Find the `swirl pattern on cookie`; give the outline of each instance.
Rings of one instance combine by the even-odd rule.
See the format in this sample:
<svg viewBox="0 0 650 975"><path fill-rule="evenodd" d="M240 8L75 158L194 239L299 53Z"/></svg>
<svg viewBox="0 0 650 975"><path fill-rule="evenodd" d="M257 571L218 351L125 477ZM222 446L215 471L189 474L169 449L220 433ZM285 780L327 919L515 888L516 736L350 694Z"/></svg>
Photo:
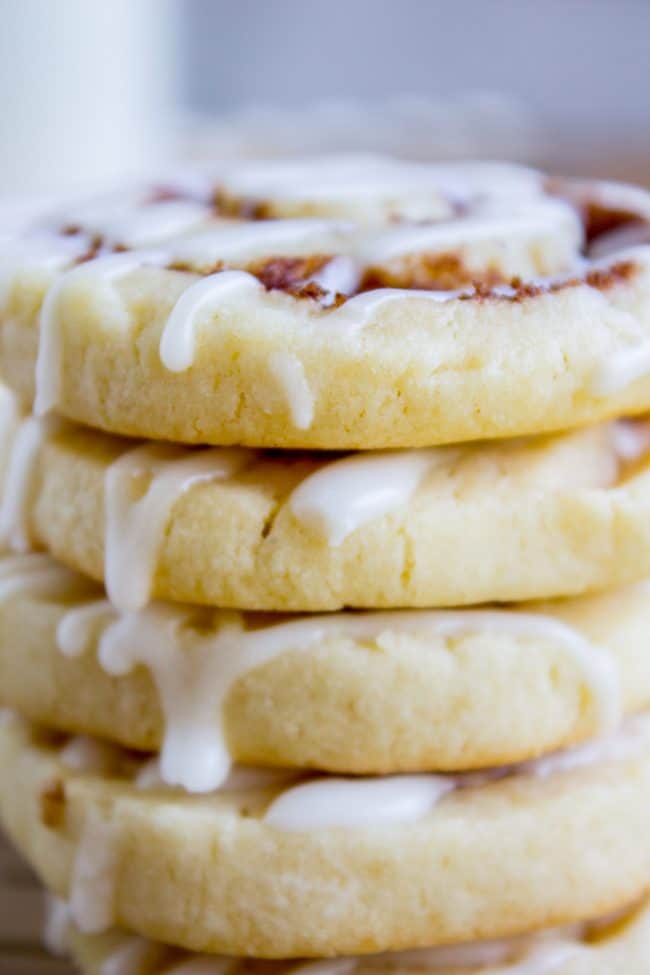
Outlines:
<svg viewBox="0 0 650 975"><path fill-rule="evenodd" d="M3 269L2 361L24 400L35 396L39 413L55 407L67 417L117 433L193 443L282 447L370 448L411 447L565 428L621 413L648 410L650 258L646 238L649 195L638 188L550 181L532 170L490 163L427 165L359 157L227 165L197 188L189 184L141 189L122 198L77 207L6 243L0 262ZM37 357L36 388L29 375Z"/></svg>

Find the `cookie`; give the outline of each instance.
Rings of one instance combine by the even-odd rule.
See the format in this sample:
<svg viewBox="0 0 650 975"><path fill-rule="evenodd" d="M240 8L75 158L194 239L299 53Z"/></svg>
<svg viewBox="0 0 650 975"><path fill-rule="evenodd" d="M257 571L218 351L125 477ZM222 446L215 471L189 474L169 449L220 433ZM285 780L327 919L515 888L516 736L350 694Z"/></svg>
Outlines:
<svg viewBox="0 0 650 975"><path fill-rule="evenodd" d="M326 777L292 782L263 771L261 779L236 780L210 796L197 798L159 787L144 766L133 781L134 758L118 752L112 771L106 755L69 753L70 744L36 732L23 722L9 716L0 731L0 818L8 833L51 891L71 902L75 922L88 934L120 925L144 936L198 951L274 958L367 953L507 936L609 913L642 896L650 875L650 838L646 824L650 795L650 727L645 717L614 737L522 767L469 777L425 775L351 779Z"/></svg>
<svg viewBox="0 0 650 975"><path fill-rule="evenodd" d="M13 548L43 547L68 566L105 583L112 603L125 610L141 609L152 598L250 610L295 611L335 610L345 606L375 608L455 606L493 601L515 601L565 596L621 585L650 575L650 468L648 464L648 427L644 424L602 425L562 436L413 451L359 454L333 460L328 456L259 453L242 448L180 448L169 445L133 443L55 421L28 419L15 439L0 514L0 529Z"/></svg>
<svg viewBox="0 0 650 975"><path fill-rule="evenodd" d="M539 173L500 164L425 165L384 160L335 159L297 163L234 164L200 185L155 187L102 204L74 208L5 247L0 324L0 367L16 390L41 413L53 408L71 419L118 434L194 444L340 449L399 448L553 431L650 409L650 248L645 244L650 224L650 194L638 188L605 184L551 184Z"/></svg>
<svg viewBox="0 0 650 975"><path fill-rule="evenodd" d="M136 613L120 614L109 605L102 591L39 554L0 559L0 704L16 709L38 723L72 733L96 736L142 751L161 751L164 781L195 791L209 791L223 782L232 760L251 765L297 767L356 774L473 769L519 762L614 729L622 716L650 707L650 659L646 651L650 614L648 583L596 596L517 608L336 614L284 618L156 604Z"/></svg>
<svg viewBox="0 0 650 975"><path fill-rule="evenodd" d="M517 938L486 942L471 942L456 946L298 963L289 960L284 970L299 975L366 975L376 972L422 973L428 975L541 975L549 971L560 975L612 975L618 971L630 975L646 975L650 961L650 908L643 902L621 916L572 927L555 929ZM120 931L105 935L83 935L68 918L67 905L58 902L53 913L59 916L58 928L64 933L66 948L85 975L111 975L122 966L131 965L129 972L135 975L217 975L227 967L228 973L243 975L281 975L282 964L250 960L190 954Z"/></svg>

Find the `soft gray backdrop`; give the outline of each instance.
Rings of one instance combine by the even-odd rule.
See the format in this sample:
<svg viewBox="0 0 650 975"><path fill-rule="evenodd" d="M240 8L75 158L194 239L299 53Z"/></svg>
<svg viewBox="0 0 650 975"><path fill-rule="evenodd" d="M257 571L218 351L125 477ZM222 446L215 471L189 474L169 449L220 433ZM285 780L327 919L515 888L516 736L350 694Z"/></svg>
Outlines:
<svg viewBox="0 0 650 975"><path fill-rule="evenodd" d="M650 0L377 0L182 0L185 63L185 103L194 109L212 113L260 102L297 106L325 96L377 96L405 92L445 95L476 89L500 90L520 96L560 146L579 140L591 153L650 155Z"/></svg>

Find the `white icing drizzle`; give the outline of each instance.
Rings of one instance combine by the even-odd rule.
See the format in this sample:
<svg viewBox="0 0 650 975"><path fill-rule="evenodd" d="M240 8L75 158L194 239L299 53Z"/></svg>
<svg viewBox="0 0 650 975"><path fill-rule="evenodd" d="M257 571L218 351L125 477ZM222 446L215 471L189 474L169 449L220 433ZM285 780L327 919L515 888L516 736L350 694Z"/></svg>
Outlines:
<svg viewBox="0 0 650 975"><path fill-rule="evenodd" d="M102 301L111 318L121 325L126 324L126 312L114 285L119 278L128 274L146 261L152 260L152 256L142 252L114 254L94 259L73 268L61 276L50 286L41 308L39 324L39 342L36 369L36 392L33 411L38 415L42 415L55 408L60 403L62 380L61 335L59 305L62 296L70 287L80 283L91 282L94 288L101 289Z"/></svg>
<svg viewBox="0 0 650 975"><path fill-rule="evenodd" d="M300 522L326 539L331 546L338 546L355 530L366 523L403 507L432 468L451 454L449 448L434 448L422 450L380 451L351 455L323 466L300 483L290 496L289 507L293 514Z"/></svg>
<svg viewBox="0 0 650 975"><path fill-rule="evenodd" d="M162 364L171 372L181 372L190 368L194 362L197 330L200 320L208 315L227 310L241 300L259 295L264 289L259 280L248 272L237 270L225 270L201 278L183 292L171 312L164 327L160 343L160 356Z"/></svg>
<svg viewBox="0 0 650 975"><path fill-rule="evenodd" d="M105 478L105 581L109 598L120 610L131 611L141 608L149 601L158 552L172 508L182 494L198 483L228 478L247 465L255 454L240 448L211 448L189 451L163 444L146 444L125 453L108 468ZM133 499L134 481L142 477L150 479L146 490L137 500Z"/></svg>
<svg viewBox="0 0 650 975"><path fill-rule="evenodd" d="M102 963L98 975L145 975L159 970L159 965L164 959L168 951L166 946L138 936L131 936L124 939Z"/></svg>
<svg viewBox="0 0 650 975"><path fill-rule="evenodd" d="M185 619L179 611L161 604L154 604L137 614L127 614L106 629L100 641L98 654L100 663L109 674L118 675L126 674L138 663L148 667L156 684L165 718L165 734L161 754L160 776L167 785L183 787L191 792L208 792L222 785L228 775L231 763L222 726L223 703L238 677L283 651L287 644L255 638L257 633L245 634L239 614L224 615L224 623L215 635L198 639L190 646L182 647L182 627Z"/></svg>
<svg viewBox="0 0 650 975"><path fill-rule="evenodd" d="M457 162L450 164L412 162L374 154L349 154L340 156L314 157L288 161L269 160L246 163L238 162L236 167L226 172L223 184L228 193L260 199L308 200L387 199L391 204L415 194L425 195L438 205L440 215L447 215L455 198L470 198L476 194L489 194L498 198L539 197L541 182L539 173L521 166L490 162Z"/></svg>
<svg viewBox="0 0 650 975"><path fill-rule="evenodd" d="M68 217L68 222L93 236L100 236L105 246L122 245L131 248L149 247L178 234L186 233L206 221L210 214L209 206L194 200L173 199L137 205L110 205L106 202L91 205Z"/></svg>
<svg viewBox="0 0 650 975"><path fill-rule="evenodd" d="M320 298L320 302L325 308L332 304L337 294L350 295L354 293L360 284L362 269L360 261L350 256L338 256L329 261L309 279L327 292L327 296Z"/></svg>
<svg viewBox="0 0 650 975"><path fill-rule="evenodd" d="M67 902L50 894L46 894L45 901L45 919L42 938L44 945L50 953L56 956L64 956L68 949L68 936L71 919L70 910Z"/></svg>
<svg viewBox="0 0 650 975"><path fill-rule="evenodd" d="M42 554L25 554L0 559L0 602L22 593L32 596L47 596L58 597L65 596L78 589L80 583L77 575L52 560L49 556Z"/></svg>
<svg viewBox="0 0 650 975"><path fill-rule="evenodd" d="M534 761L473 773L450 775L398 775L368 778L322 777L287 789L271 802L264 817L266 823L283 831L297 832L334 828L366 828L395 823L413 823L425 817L445 795L456 790L482 788L505 778L531 776L544 779L556 774L601 763L623 762L638 755L650 743L650 715L629 721L615 734L572 749L557 752Z"/></svg>
<svg viewBox="0 0 650 975"><path fill-rule="evenodd" d="M258 220L251 222L224 222L216 227L174 242L170 246L170 262L181 263L196 271L208 270L221 262L232 263L246 263L265 258L327 251L340 247L351 233L351 226L337 220L307 219Z"/></svg>
<svg viewBox="0 0 650 975"><path fill-rule="evenodd" d="M314 414L314 397L305 373L303 364L295 354L287 350L279 350L270 355L268 361L269 372L279 384L286 399L293 424L298 429L306 430L312 425Z"/></svg>
<svg viewBox="0 0 650 975"><path fill-rule="evenodd" d="M115 923L115 886L117 862L117 831L116 826L94 814L89 815L84 825L76 853L72 873L70 893L70 906L71 916L79 929L87 934L100 933L110 928Z"/></svg>
<svg viewBox="0 0 650 975"><path fill-rule="evenodd" d="M57 417L38 418L29 417L20 424L13 441L3 488L3 495L0 507L0 540L14 551L25 552L31 548L29 524L41 448L48 438L55 435L61 428L63 422Z"/></svg>
<svg viewBox="0 0 650 975"><path fill-rule="evenodd" d="M379 235L364 247L363 256L368 263L381 263L415 252L436 253L452 251L486 241L530 239L532 245L542 233L552 233L560 240L565 238L567 254L578 252L583 242L583 226L575 209L560 199L543 198L536 202L528 200L523 207L517 202L506 208L501 200L496 205L477 207L474 214L456 220L425 224L406 224ZM508 251L504 249L501 261L508 267Z"/></svg>
<svg viewBox="0 0 650 975"><path fill-rule="evenodd" d="M455 789L454 777L430 775L396 775L373 778L351 778L327 777L300 784L281 793L270 805L264 817L266 823L281 830L292 832L319 829L372 827L398 823L407 824L416 822L424 817L442 797Z"/></svg>
<svg viewBox="0 0 650 975"><path fill-rule="evenodd" d="M86 651L97 627L109 622L100 637L98 654L101 665L112 675L123 675L139 664L148 667L158 690L165 719L161 777L166 784L204 793L222 785L231 766L224 734L222 709L232 686L242 675L287 651L305 651L329 638L378 639L392 631L455 637L464 633L495 633L527 639L536 638L557 646L577 664L593 696L600 733L607 733L618 725L621 710L619 673L611 655L566 624L548 615L501 610L416 611L310 616L259 629L245 630L241 614L219 614L220 626L216 633L188 632L192 610L155 603L136 613L128 613L113 621L115 611L105 599L68 610L59 623L57 634L60 650L69 657Z"/></svg>
<svg viewBox="0 0 650 975"><path fill-rule="evenodd" d="M470 292L459 289L446 291L399 288L381 288L368 291L354 296L338 307L327 311L327 325L329 329L341 331L347 334L351 334L362 329L373 320L377 312L390 304L408 299L417 299L438 304L443 304Z"/></svg>
<svg viewBox="0 0 650 975"><path fill-rule="evenodd" d="M4 308L10 296L17 275L23 271L34 271L56 272L68 267L71 262L81 257L88 247L88 240L84 237L69 237L43 230L5 242L0 249L0 308Z"/></svg>

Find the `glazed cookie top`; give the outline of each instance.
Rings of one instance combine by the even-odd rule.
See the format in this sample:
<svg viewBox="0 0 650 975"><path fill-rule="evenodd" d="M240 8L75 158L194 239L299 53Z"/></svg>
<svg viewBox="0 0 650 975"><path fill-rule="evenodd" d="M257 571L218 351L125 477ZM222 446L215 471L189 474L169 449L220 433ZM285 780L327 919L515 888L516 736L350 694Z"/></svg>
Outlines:
<svg viewBox="0 0 650 975"><path fill-rule="evenodd" d="M118 433L187 442L331 448L432 445L450 441L555 429L650 405L650 395L640 390L650 362L645 326L650 295L649 194L630 186L551 182L535 171L497 163L417 164L372 157L241 164L210 176L199 174L72 207L6 244L1 255L2 363L25 399L35 394L37 412L55 408L71 418ZM556 389L530 390L531 383L552 381ZM587 326L593 330L592 342L581 344Z"/></svg>

